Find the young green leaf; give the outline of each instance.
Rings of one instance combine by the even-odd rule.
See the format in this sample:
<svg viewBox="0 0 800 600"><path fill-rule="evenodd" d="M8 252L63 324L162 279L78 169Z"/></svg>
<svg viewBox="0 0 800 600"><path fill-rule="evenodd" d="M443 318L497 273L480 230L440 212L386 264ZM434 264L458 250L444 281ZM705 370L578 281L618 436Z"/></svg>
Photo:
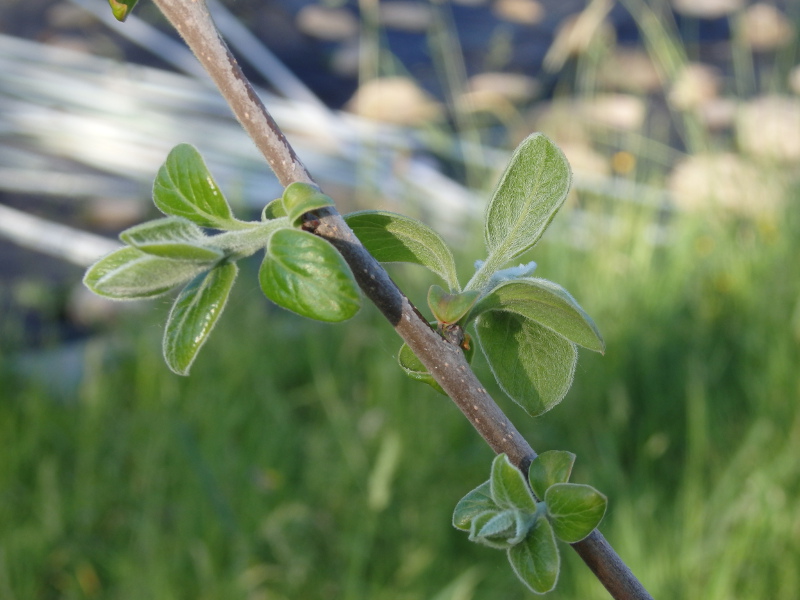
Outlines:
<svg viewBox="0 0 800 600"><path fill-rule="evenodd" d="M288 216L283 204L282 198L278 198L271 201L265 206L262 212L261 220L264 222L278 218Z"/></svg>
<svg viewBox="0 0 800 600"><path fill-rule="evenodd" d="M544 498L547 509L547 517L550 521L557 537L565 542L574 543L583 539L591 533L600 523L605 513L608 501L604 495L592 487L587 485L567 483L557 483L548 488Z"/></svg>
<svg viewBox="0 0 800 600"><path fill-rule="evenodd" d="M259 280L264 294L276 304L304 316L323 321L334 322L344 321L354 315L360 307L360 294L349 267L340 254L326 241L307 232L294 229L279 229L271 235L259 273Z"/></svg>
<svg viewBox="0 0 800 600"><path fill-rule="evenodd" d="M153 189L153 195L156 206L165 214L185 218L203 227L226 229L234 220L230 207L208 170L199 152L190 144L181 144L172 149L157 175Z"/></svg>
<svg viewBox="0 0 800 600"><path fill-rule="evenodd" d="M398 362L400 366L406 374L410 378L427 384L440 393L446 395L445 391L440 386L419 359L404 342L398 354Z"/></svg>
<svg viewBox="0 0 800 600"><path fill-rule="evenodd" d="M522 472L513 465L505 454L498 454L493 461L491 470L490 483L491 496L498 507L506 509L513 508L532 513L536 513L536 504Z"/></svg>
<svg viewBox="0 0 800 600"><path fill-rule="evenodd" d="M83 282L89 289L98 295L113 299L124 300L150 298L160 295L190 280L207 268L208 264L184 261L178 261L151 255L133 247L123 247L102 258L86 271Z"/></svg>
<svg viewBox="0 0 800 600"><path fill-rule="evenodd" d="M514 572L521 581L534 593L543 594L552 590L556 585L560 568L560 559L552 528L546 519L540 518L536 522L529 534L521 543L514 545L508 549L508 558Z"/></svg>
<svg viewBox="0 0 800 600"><path fill-rule="evenodd" d="M577 349L573 343L539 324L514 313L503 311L488 311L479 317L476 324L477 337L494 375L503 391L532 416L543 414L561 401L569 389L573 378L577 357Z"/></svg>
<svg viewBox="0 0 800 600"><path fill-rule="evenodd" d="M322 193L319 188L308 183L294 182L285 188L282 198L282 202L284 209L292 224L296 226L299 225L302 217L307 212L335 205L333 201L329 196Z"/></svg>
<svg viewBox="0 0 800 600"><path fill-rule="evenodd" d="M550 329L571 341L588 349L602 353L605 349L603 340L594 322L567 291L559 285L547 280L538 278L526 278L502 282L482 298L473 308L471 318L490 310L502 310L518 314Z"/></svg>
<svg viewBox="0 0 800 600"><path fill-rule="evenodd" d="M120 22L124 22L139 0L108 0L114 17Z"/></svg>
<svg viewBox="0 0 800 600"><path fill-rule="evenodd" d="M535 133L528 137L518 146L498 184L487 210L485 230L486 245L493 264L501 265L532 247L538 240L566 198L571 182L571 172L568 162L559 148L543 134Z"/></svg>
<svg viewBox="0 0 800 600"><path fill-rule="evenodd" d="M449 294L437 285L432 285L429 290L428 297L428 304L434 316L439 323L451 324L456 323L468 313L477 300L480 294L477 290Z"/></svg>
<svg viewBox="0 0 800 600"><path fill-rule="evenodd" d="M388 263L395 262L407 262L424 266L441 277L447 284L451 290L460 290L454 260L450 250L442 238L430 228L417 220L394 213L382 211L363 211L345 215L345 220L368 251L380 262Z"/></svg>
<svg viewBox="0 0 800 600"><path fill-rule="evenodd" d="M501 511L497 510L490 510L475 516L471 522L469 540L496 549L508 549L512 544L507 540L514 537L516 530L516 522L514 511L510 510Z"/></svg>
<svg viewBox="0 0 800 600"><path fill-rule="evenodd" d="M543 499L546 491L549 487L557 483L566 483L569 479L575 459L575 454L565 451L552 450L541 453L530 463L528 478L534 492L538 498Z"/></svg>
<svg viewBox="0 0 800 600"><path fill-rule="evenodd" d="M179 217L168 217L137 225L124 231L119 235L122 241L151 255L178 260L212 263L221 259L224 255L220 250L204 245L209 239L199 227L190 221Z"/></svg>
<svg viewBox="0 0 800 600"><path fill-rule="evenodd" d="M470 530L470 526L473 519L479 514L489 511L497 511L498 507L492 498L490 481L486 481L464 496L457 504L454 510L453 517L453 524L456 528L466 531Z"/></svg>
<svg viewBox="0 0 800 600"><path fill-rule="evenodd" d="M185 287L174 302L165 327L163 342L163 353L167 364L172 371L179 375L187 375L194 360L210 334L223 310L239 269L235 263L228 263L216 267L204 275L196 278Z"/></svg>

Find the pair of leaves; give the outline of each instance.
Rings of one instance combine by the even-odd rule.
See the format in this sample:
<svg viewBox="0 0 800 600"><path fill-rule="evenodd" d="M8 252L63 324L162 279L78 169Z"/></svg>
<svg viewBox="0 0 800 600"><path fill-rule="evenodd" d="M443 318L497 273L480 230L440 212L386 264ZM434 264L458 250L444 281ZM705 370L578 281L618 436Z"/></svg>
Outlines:
<svg viewBox="0 0 800 600"><path fill-rule="evenodd" d="M289 186L280 201L280 212L260 223L245 223L235 219L228 203L212 177L197 150L188 144L181 144L170 152L154 183L153 198L156 205L167 217L130 228L119 236L127 246L104 257L88 270L83 282L94 292L105 297L122 300L150 298L166 293L177 286L187 284L174 302L165 328L163 351L168 366L176 373L185 375L205 342L224 308L238 271L234 261L265 246L266 251L259 275L261 286L266 296L281 306L305 316L325 321L340 321L351 317L360 307L359 292L348 266L336 250L326 241L299 229L305 213L332 205L332 201L313 186L299 183ZM207 236L203 228L226 230L223 234Z"/></svg>
<svg viewBox="0 0 800 600"><path fill-rule="evenodd" d="M235 264L227 261L228 253L203 231L202 227L225 228L236 224L229 205L211 176L197 150L185 143L173 149L160 169L153 188L154 203L168 217L130 228L120 234L120 239L128 245L102 258L87 271L83 281L90 289L101 296L122 300L150 298L166 293L177 286L187 284L174 302L165 327L163 350L167 365L176 373L185 375L205 342L223 310L238 271Z"/></svg>
<svg viewBox="0 0 800 600"><path fill-rule="evenodd" d="M531 415L540 415L560 402L571 386L577 359L577 344L599 352L604 352L603 341L594 323L567 291L547 280L529 277L536 263L501 270L505 263L531 248L538 240L566 198L571 180L571 172L563 153L545 136L535 133L520 144L501 178L487 210L485 235L488 258L479 263L478 271L462 293L457 280L452 255L440 236L418 221L390 213L370 211L350 214L345 218L365 247L381 262L408 262L425 266L445 280L450 291L432 285L427 302L440 328L455 324L463 329L474 320L480 345L501 388ZM413 378L431 384L437 391L442 390L407 347L403 345L398 357L401 367Z"/></svg>
<svg viewBox="0 0 800 600"><path fill-rule="evenodd" d="M512 568L521 581L535 593L545 593L555 588L560 568L560 560L555 538L572 544L584 538L595 529L604 516L607 502L604 496L589 486L568 483L575 456L571 452L551 451L539 455L531 464L527 482L519 470L511 464L506 455L498 455L493 461L490 479L466 495L456 506L453 517L454 526L470 533L470 540L499 549L505 549ZM542 500L537 502L530 489Z"/></svg>
<svg viewBox="0 0 800 600"><path fill-rule="evenodd" d="M571 385L577 360L577 344L599 352L605 351L603 341L594 323L567 291L556 284L543 279L528 277L536 263L501 270L497 269L535 245L565 200L571 183L571 171L563 153L543 134L532 134L520 144L501 178L487 210L484 234L488 255L466 289L481 289L482 297L472 310L471 318L477 318L476 328L478 341L502 390L533 417L542 414L561 402Z"/></svg>

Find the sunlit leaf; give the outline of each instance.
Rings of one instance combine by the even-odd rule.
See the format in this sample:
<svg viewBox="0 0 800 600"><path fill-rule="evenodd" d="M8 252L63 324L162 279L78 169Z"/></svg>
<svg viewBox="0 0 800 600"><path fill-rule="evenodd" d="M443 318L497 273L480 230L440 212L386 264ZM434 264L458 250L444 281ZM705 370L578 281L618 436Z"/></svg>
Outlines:
<svg viewBox="0 0 800 600"><path fill-rule="evenodd" d="M549 410L563 399L571 385L577 359L577 349L573 343L541 325L514 313L503 311L491 311L481 314L476 323L477 337L494 375L503 391L508 395L532 416L537 416Z"/></svg>
<svg viewBox="0 0 800 600"><path fill-rule="evenodd" d="M454 260L450 250L442 238L430 228L419 221L394 213L382 211L365 211L348 214L344 218L364 246L379 262L389 263L394 262L406 262L424 266L438 275L447 283L451 290L460 290Z"/></svg>
<svg viewBox="0 0 800 600"><path fill-rule="evenodd" d="M512 312L543 325L575 343L594 351L603 352L605 348L601 335L593 321L567 291L557 284L547 280L538 278L526 278L502 282L489 293L482 297L473 308L472 315L476 316L488 310L502 310Z"/></svg>
<svg viewBox="0 0 800 600"><path fill-rule="evenodd" d="M212 263L224 257L220 250L206 245L209 239L199 227L190 221L179 217L167 217L138 225L123 231L120 235L120 239L126 243L139 249L146 253L171 259Z"/></svg>
<svg viewBox="0 0 800 600"><path fill-rule="evenodd" d="M566 198L571 182L571 172L568 162L559 148L544 135L537 133L528 137L518 146L498 184L487 210L485 229L486 246L495 264L503 264L532 247L538 240Z"/></svg>
<svg viewBox="0 0 800 600"><path fill-rule="evenodd" d="M323 321L336 322L348 319L358 311L361 301L359 291L349 267L342 257L328 242L305 231L293 229L279 229L271 235L259 273L259 280L264 294L276 304L304 316Z"/></svg>
<svg viewBox="0 0 800 600"><path fill-rule="evenodd" d="M601 493L592 487L587 485L567 483L558 483L549 487L544 498L547 508L547 515L558 538L569 543L575 543L585 538L599 525L605 513L607 505L607 498Z"/></svg>
<svg viewBox="0 0 800 600"><path fill-rule="evenodd" d="M151 255L133 247L124 247L102 258L89 269L84 277L84 284L96 294L113 299L124 300L147 298L158 296L188 281L207 268L206 264L187 261L178 261Z"/></svg>
<svg viewBox="0 0 800 600"><path fill-rule="evenodd" d="M172 149L165 162L159 170L153 188L153 195L156 206L165 214L185 218L203 227L223 229L233 221L233 216L229 205L208 170L199 152L190 144L181 144Z"/></svg>
<svg viewBox="0 0 800 600"><path fill-rule="evenodd" d="M560 567L560 558L552 528L546 519L539 518L524 541L508 549L508 558L514 572L521 581L532 591L538 594L543 594L552 590L557 583Z"/></svg>
<svg viewBox="0 0 800 600"><path fill-rule="evenodd" d="M163 342L163 352L168 367L177 374L186 376L199 351L206 341L224 308L239 269L234 262L215 267L204 276L198 277L187 285L178 296L174 303L166 323Z"/></svg>

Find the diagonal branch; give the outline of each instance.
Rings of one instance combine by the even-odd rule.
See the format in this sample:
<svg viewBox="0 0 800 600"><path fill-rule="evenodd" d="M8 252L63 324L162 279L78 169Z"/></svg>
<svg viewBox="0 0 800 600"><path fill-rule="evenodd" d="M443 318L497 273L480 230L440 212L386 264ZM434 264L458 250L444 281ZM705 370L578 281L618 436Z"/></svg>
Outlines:
<svg viewBox="0 0 800 600"><path fill-rule="evenodd" d="M374 303L489 445L497 453L506 453L513 464L525 472L536 454L480 383L460 350L433 331L423 317L397 287L383 268L363 247L337 211L329 210L321 219L315 233L332 243L347 261L365 295ZM313 183L313 180L246 78L218 32L202 0L153 0L188 44L229 104L236 117L250 136L284 186L296 181ZM619 600L653 600L649 594L611 547L599 531L595 530L588 538L572 545L613 597Z"/></svg>

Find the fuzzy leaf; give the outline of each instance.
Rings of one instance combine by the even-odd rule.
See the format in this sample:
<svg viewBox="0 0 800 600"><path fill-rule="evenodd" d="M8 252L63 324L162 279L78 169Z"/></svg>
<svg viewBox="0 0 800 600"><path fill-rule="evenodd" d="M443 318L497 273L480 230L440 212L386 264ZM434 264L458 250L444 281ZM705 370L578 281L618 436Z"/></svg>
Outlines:
<svg viewBox="0 0 800 600"><path fill-rule="evenodd" d="M114 299L123 300L150 298L160 295L190 280L207 268L206 264L184 261L178 261L151 255L133 247L124 247L102 258L86 271L83 281L88 288L98 295Z"/></svg>
<svg viewBox="0 0 800 600"><path fill-rule="evenodd" d="M216 267L203 276L196 278L185 287L175 301L168 317L164 333L163 346L164 357L170 369L178 375L188 375L191 365L213 329L224 308L238 272L236 263L228 263Z"/></svg>
<svg viewBox="0 0 800 600"><path fill-rule="evenodd" d="M234 219L229 205L208 170L199 152L190 144L181 144L172 149L157 175L153 189L153 195L156 206L165 214L185 218L203 227L223 229Z"/></svg>
<svg viewBox="0 0 800 600"><path fill-rule="evenodd" d="M551 525L546 519L539 518L524 541L508 549L508 558L514 572L521 581L534 593L543 594L552 590L556 585L560 568L560 558Z"/></svg>
<svg viewBox="0 0 800 600"><path fill-rule="evenodd" d="M290 220L293 225L298 225L304 213L334 205L333 200L328 196L322 193L318 187L306 183L298 182L294 182L285 188L282 198L282 203L285 211Z"/></svg>
<svg viewBox="0 0 800 600"><path fill-rule="evenodd" d="M271 235L259 273L259 280L264 294L276 304L304 316L323 321L338 322L351 318L360 308L360 294L349 267L340 254L326 241L307 232L293 229L279 229Z"/></svg>
<svg viewBox="0 0 800 600"><path fill-rule="evenodd" d="M440 393L446 395L445 391L441 387L407 344L403 343L398 354L398 362L400 366L406 374L410 378L427 384Z"/></svg>
<svg viewBox="0 0 800 600"><path fill-rule="evenodd" d="M492 464L490 482L491 496L498 507L506 509L513 508L532 513L536 513L536 504L532 496L522 472L513 465L505 454L500 454L495 457Z"/></svg>
<svg viewBox="0 0 800 600"><path fill-rule="evenodd" d="M559 403L567 393L573 378L577 357L577 349L573 343L548 329L519 315L504 311L491 311L483 314L477 319L476 330L480 345L501 388L508 395L532 416L543 414Z"/></svg>
<svg viewBox="0 0 800 600"><path fill-rule="evenodd" d="M394 213L382 211L363 211L345 215L345 220L368 251L380 262L388 263L395 262L406 262L424 266L438 275L447 283L451 290L460 290L454 260L450 250L442 238L430 228L419 221Z"/></svg>
<svg viewBox="0 0 800 600"><path fill-rule="evenodd" d="M471 522L469 540L478 543L497 549L508 549L512 544L507 540L515 535L515 521L513 511L506 511L490 510L475 516Z"/></svg>
<svg viewBox="0 0 800 600"><path fill-rule="evenodd" d="M454 510L453 519L453 526L464 531L469 531L472 520L479 514L489 511L494 511L499 510L491 495L490 481L486 481L464 496L457 504Z"/></svg>
<svg viewBox="0 0 800 600"><path fill-rule="evenodd" d="M199 227L190 221L179 217L168 217L137 225L124 231L119 235L122 241L151 255L178 260L212 263L224 257L222 252L216 248L205 246L208 238Z"/></svg>
<svg viewBox="0 0 800 600"><path fill-rule="evenodd" d="M567 291L556 283L541 278L525 278L502 282L476 304L473 309L471 317L490 310L502 310L515 313L534 321L554 331L576 344L601 353L605 350L604 342L594 322Z"/></svg>
<svg viewBox="0 0 800 600"><path fill-rule="evenodd" d="M487 210L485 232L486 247L494 263L501 265L532 247L538 240L566 198L571 182L571 172L568 162L559 148L543 134L535 133L528 137L518 146L498 184Z"/></svg>
<svg viewBox="0 0 800 600"><path fill-rule="evenodd" d="M541 453L531 463L528 476L532 489L538 498L543 499L546 491L549 487L557 483L566 483L569 479L575 459L575 454L565 451L552 450Z"/></svg>
<svg viewBox="0 0 800 600"><path fill-rule="evenodd" d="M569 543L575 543L585 538L599 525L605 513L607 505L607 498L601 493L592 487L587 485L567 483L557 483L548 488L544 498L547 508L547 515L558 538Z"/></svg>

